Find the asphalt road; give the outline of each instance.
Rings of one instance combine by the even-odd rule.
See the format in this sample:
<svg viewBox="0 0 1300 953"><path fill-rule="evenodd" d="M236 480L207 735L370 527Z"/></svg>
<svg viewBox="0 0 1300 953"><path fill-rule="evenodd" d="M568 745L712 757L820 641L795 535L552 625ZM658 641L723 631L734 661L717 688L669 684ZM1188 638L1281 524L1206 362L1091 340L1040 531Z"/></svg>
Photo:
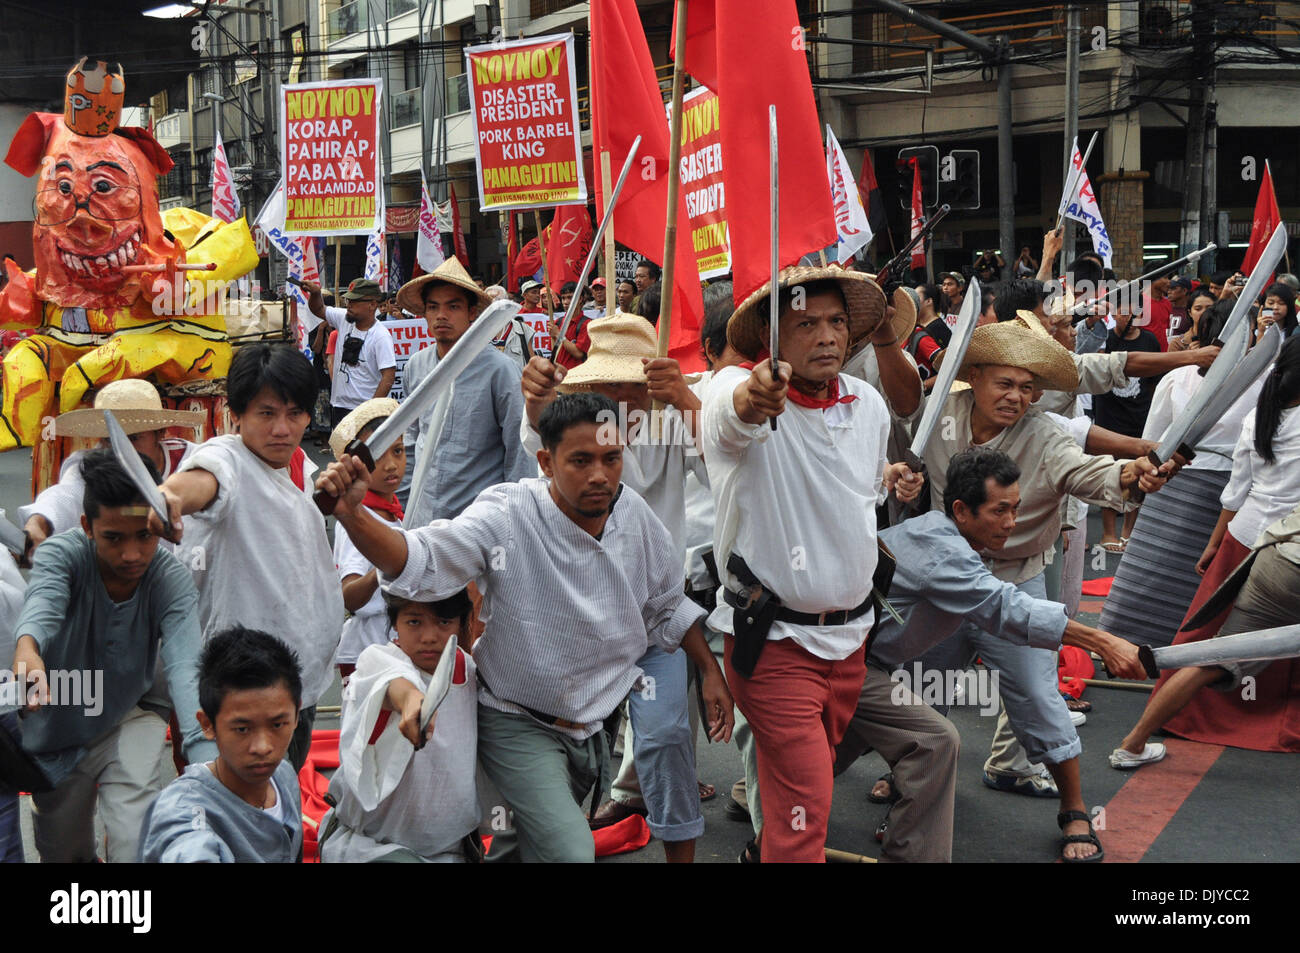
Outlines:
<svg viewBox="0 0 1300 953"><path fill-rule="evenodd" d="M1166 761L1131 773L1110 769L1105 757L1136 720L1149 695L1111 688L1090 688L1084 696L1095 705L1080 733L1085 748L1080 763L1085 800L1093 813L1103 808L1105 829L1099 831L1109 861L1180 862L1292 862L1300 860L1300 840L1293 836L1300 823L1300 759L1290 755L1262 753L1172 740ZM951 716L962 736L955 815L954 861L1048 863L1057 859L1056 801L996 792L982 785L981 774L996 720L970 706L953 708ZM732 782L743 774L735 746L701 742L698 753L699 777L717 787L719 796L703 805L707 829L697 845L697 862L733 863L751 834L748 825L727 819L723 810ZM873 858L879 853L873 832L887 809L866 799L871 784L886 769L875 753L866 755L837 780L828 846ZM30 456L25 450L0 454L0 506L11 513L29 498ZM662 847L653 841L644 850L604 860L608 863L661 863ZM1112 574L1120 556L1109 555L1104 570L1088 569L1088 578ZM1083 621L1094 621L1100 603L1085 601L1080 610ZM26 848L29 860L35 858L25 808ZM1094 507L1090 539L1100 538L1099 519ZM316 727L337 728L337 719L324 715ZM321 704L338 704L337 683Z"/></svg>

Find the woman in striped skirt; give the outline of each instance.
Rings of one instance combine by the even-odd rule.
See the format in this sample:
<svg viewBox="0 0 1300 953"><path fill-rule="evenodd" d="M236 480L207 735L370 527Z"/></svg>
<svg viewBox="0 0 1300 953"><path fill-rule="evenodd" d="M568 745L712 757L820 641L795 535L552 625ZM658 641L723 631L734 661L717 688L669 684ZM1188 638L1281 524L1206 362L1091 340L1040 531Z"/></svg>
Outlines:
<svg viewBox="0 0 1300 953"><path fill-rule="evenodd" d="M1210 540L1220 513L1220 496L1231 474L1233 449L1246 416L1254 412L1262 380L1248 389L1195 447L1195 458L1159 492L1146 498L1119 565L1098 625L1127 639L1159 646L1171 643L1201 581L1195 565ZM1204 369L1189 365L1168 373L1157 386L1143 434L1145 440L1157 441L1197 393L1204 379ZM1193 346L1203 346L1216 338L1231 311L1232 301L1218 303L1200 317Z"/></svg>

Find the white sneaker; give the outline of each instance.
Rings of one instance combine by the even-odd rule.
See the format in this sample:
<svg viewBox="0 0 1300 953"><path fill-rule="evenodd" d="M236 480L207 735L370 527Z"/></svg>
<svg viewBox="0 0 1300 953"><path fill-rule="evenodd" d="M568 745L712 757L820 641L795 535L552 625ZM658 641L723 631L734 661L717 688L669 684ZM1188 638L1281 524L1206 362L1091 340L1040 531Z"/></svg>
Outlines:
<svg viewBox="0 0 1300 953"><path fill-rule="evenodd" d="M1085 724L1087 720L1085 712L1071 710L1069 713L1072 724L1076 728Z"/></svg>
<svg viewBox="0 0 1300 953"><path fill-rule="evenodd" d="M1161 743L1147 743L1141 753L1136 755L1119 746L1109 755L1109 763L1113 768L1122 770L1133 769L1162 760L1166 754L1166 746Z"/></svg>

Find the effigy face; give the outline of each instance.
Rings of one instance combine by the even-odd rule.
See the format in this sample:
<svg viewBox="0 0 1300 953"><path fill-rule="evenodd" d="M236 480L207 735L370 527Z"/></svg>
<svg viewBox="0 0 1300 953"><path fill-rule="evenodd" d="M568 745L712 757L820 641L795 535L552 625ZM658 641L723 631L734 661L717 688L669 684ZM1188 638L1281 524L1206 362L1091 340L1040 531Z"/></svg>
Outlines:
<svg viewBox="0 0 1300 953"><path fill-rule="evenodd" d="M64 307L103 309L132 306L152 274L123 271L123 266L159 263L177 251L164 234L156 190L157 169L130 140L120 136L86 137L62 128L56 129L41 160L36 189L33 233L37 294Z"/></svg>

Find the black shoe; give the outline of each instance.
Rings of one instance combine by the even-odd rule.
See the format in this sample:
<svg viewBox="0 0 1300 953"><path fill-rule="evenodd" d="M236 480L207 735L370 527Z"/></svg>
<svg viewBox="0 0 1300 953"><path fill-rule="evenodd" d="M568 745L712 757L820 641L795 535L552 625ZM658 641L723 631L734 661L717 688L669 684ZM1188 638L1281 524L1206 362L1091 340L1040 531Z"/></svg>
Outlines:
<svg viewBox="0 0 1300 953"><path fill-rule="evenodd" d="M724 811L727 818L736 822L751 823L751 816L746 806L742 805L733 799L728 799Z"/></svg>

